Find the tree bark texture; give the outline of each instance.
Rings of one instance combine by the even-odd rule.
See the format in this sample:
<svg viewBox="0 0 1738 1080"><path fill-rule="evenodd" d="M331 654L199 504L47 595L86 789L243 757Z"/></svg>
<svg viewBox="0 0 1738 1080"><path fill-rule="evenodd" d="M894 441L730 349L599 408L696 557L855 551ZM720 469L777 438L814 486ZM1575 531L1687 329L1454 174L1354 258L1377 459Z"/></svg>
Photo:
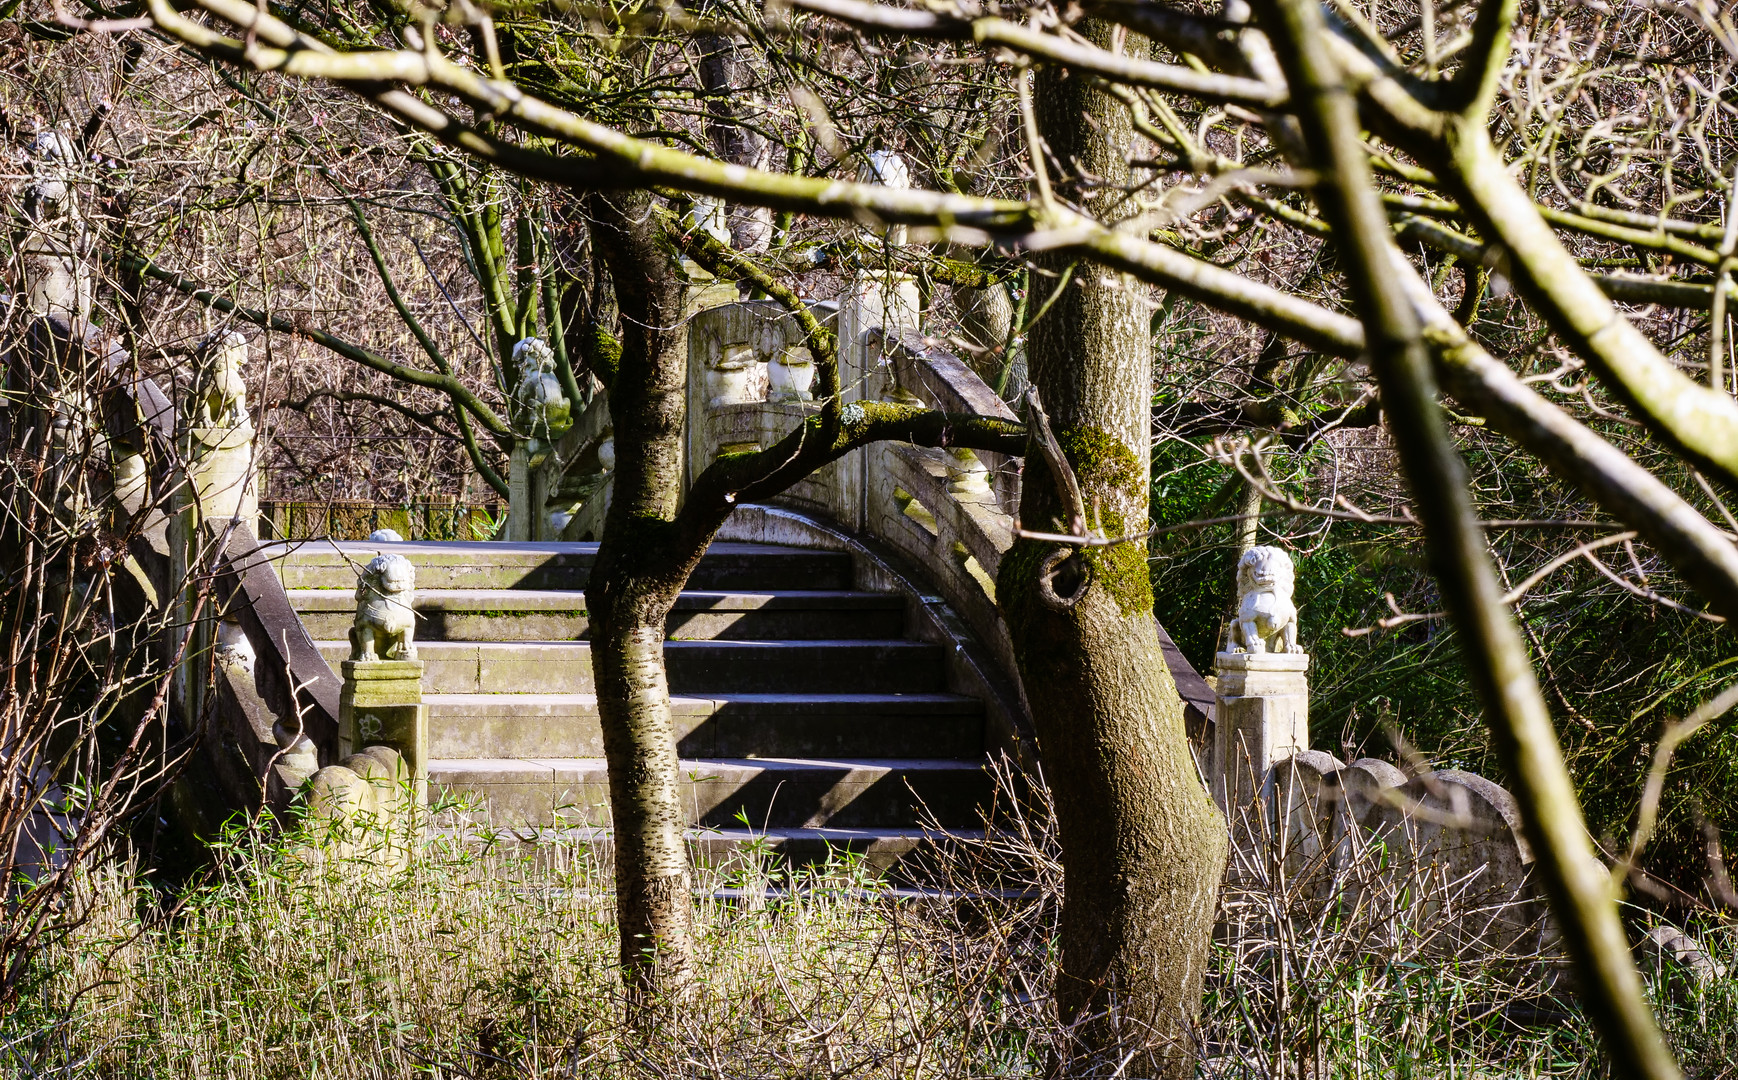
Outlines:
<svg viewBox="0 0 1738 1080"><path fill-rule="evenodd" d="M662 651L666 619L693 565L670 550L670 529L680 499L686 358L682 353L683 290L647 192L589 196L592 232L611 273L621 318L620 357L609 398L617 450L614 489L595 564L586 589L595 682L610 784L621 957L631 989L678 992L692 979L691 897L678 759Z"/></svg>
<svg viewBox="0 0 1738 1080"><path fill-rule="evenodd" d="M1038 581L1054 546L1020 539L1003 562L996 588L1031 706L1059 821L1065 877L1057 999L1060 1019L1078 1032L1073 1059L1055 1063L1063 1075L1089 1067L1100 1054L1113 1063L1144 1043L1137 1075L1192 1076L1194 1068L1185 1028L1198 1009L1227 846L1225 823L1200 783L1188 744L1180 697L1164 663L1154 620L1144 544L1090 548L1056 578L1088 579L1083 595L1069 608L1045 600ZM1112 536L1143 529L1147 520L1151 367L1148 315L1130 280L1060 258L1045 267L1057 276L1034 275L1033 311L1049 302L1047 291L1063 290L1029 335L1030 374L1083 491L1088 526ZM1034 85L1037 127L1061 171L1056 195L1112 216L1125 179L1131 131L1125 110L1090 88L1087 78L1045 69ZM1029 451L1021 505L1022 526L1032 531L1066 531L1064 507L1043 455ZM1100 45L1112 38L1108 25L1088 22L1077 28Z"/></svg>

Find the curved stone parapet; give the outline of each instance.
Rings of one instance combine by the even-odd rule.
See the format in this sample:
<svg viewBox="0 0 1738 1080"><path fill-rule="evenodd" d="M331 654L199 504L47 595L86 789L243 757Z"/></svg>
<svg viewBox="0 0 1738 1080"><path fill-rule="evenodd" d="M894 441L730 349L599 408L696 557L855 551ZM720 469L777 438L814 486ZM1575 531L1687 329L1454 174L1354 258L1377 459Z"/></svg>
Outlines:
<svg viewBox="0 0 1738 1080"><path fill-rule="evenodd" d="M1331 890L1335 871L1336 824L1344 808L1343 772L1346 766L1339 759L1322 751L1305 750L1282 761L1274 770L1274 802L1280 863L1284 868L1288 885L1298 894L1321 897Z"/></svg>

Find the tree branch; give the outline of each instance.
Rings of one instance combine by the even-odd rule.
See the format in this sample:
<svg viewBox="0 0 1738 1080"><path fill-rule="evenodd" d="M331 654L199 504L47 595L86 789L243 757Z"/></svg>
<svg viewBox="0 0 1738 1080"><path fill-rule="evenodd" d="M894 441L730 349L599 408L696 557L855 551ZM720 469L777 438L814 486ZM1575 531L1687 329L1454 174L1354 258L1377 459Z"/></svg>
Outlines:
<svg viewBox="0 0 1738 1080"><path fill-rule="evenodd" d="M1400 256L1371 179L1355 104L1324 41L1328 36L1317 0L1261 0L1259 7L1302 105L1298 114L1313 165L1325 181L1317 194L1339 240L1337 245L1370 341L1370 355L1408 479L1415 493L1432 563L1486 713L1495 743L1510 776L1548 897L1579 979L1582 997L1620 1072L1657 1080L1677 1080L1680 1076L1649 1008L1617 911L1610 876L1594 855L1572 782L1523 640L1507 607L1472 503L1467 475L1442 418L1419 320L1393 268Z"/></svg>
<svg viewBox="0 0 1738 1080"><path fill-rule="evenodd" d="M339 355L403 382L438 390L447 394L457 406L475 416L502 444L503 450L511 445L512 431L489 406L482 402L456 377L431 373L399 364L319 329L300 324L282 316L276 316L238 305L234 301L138 256L122 256L120 262L123 267L170 286L201 303L268 330L300 336L321 345Z"/></svg>

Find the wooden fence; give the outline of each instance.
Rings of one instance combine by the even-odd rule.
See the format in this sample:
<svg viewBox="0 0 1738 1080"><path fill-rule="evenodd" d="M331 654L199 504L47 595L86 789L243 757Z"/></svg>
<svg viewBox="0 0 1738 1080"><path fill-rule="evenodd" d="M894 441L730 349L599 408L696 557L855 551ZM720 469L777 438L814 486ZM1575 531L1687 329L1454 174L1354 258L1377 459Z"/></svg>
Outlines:
<svg viewBox="0 0 1738 1080"><path fill-rule="evenodd" d="M320 538L363 540L378 529L393 529L405 540L487 540L493 538L506 509L504 505L460 505L455 499L405 503L384 503L362 500L299 501L262 499L259 504L259 530L263 540L300 540Z"/></svg>

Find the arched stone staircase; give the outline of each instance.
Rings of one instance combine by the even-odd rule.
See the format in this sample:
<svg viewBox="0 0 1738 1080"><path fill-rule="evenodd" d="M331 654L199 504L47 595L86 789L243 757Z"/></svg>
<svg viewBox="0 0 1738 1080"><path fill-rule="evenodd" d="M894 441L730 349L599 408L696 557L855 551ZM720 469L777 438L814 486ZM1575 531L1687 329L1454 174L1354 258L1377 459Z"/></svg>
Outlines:
<svg viewBox="0 0 1738 1080"><path fill-rule="evenodd" d="M860 588L850 552L723 541L710 549L671 614L666 656L690 821L697 844L735 843L755 835L794 858L847 848L886 864L921 841L924 822L967 831L978 824L988 790L984 703L949 689L945 645L917 639L900 592ZM483 808L491 824L524 832L585 837L608 825L608 787L592 673L584 587L597 545L588 543L315 543L269 545L262 553L275 565L302 623L334 670L348 654L356 569L382 550L404 555L417 566L418 652L423 664L431 793L469 799Z"/></svg>

